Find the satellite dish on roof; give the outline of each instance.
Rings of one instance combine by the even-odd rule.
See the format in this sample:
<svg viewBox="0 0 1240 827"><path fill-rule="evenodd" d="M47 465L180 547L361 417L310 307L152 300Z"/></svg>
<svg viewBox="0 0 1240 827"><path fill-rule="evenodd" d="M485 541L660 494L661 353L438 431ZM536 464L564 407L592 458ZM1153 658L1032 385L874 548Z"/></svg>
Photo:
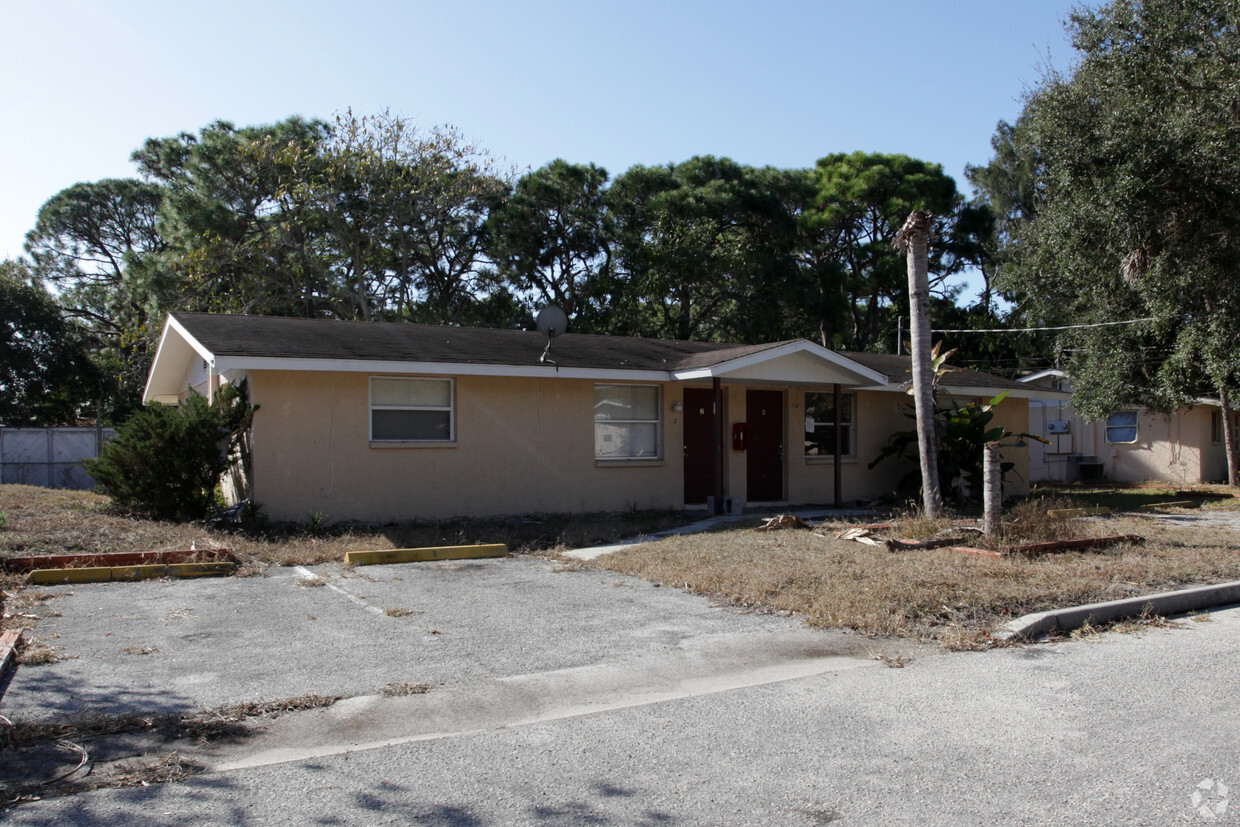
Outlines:
<svg viewBox="0 0 1240 827"><path fill-rule="evenodd" d="M548 305L540 310L536 317L536 328L549 338L553 339L555 335L565 333L568 321L567 317L562 309L554 305Z"/></svg>
<svg viewBox="0 0 1240 827"><path fill-rule="evenodd" d="M548 305L538 312L535 322L538 330L548 337L545 349L539 360L540 364L548 363L554 365L558 373L558 364L548 358L552 344L557 333L564 333L567 326L567 317L562 309L554 305Z"/></svg>

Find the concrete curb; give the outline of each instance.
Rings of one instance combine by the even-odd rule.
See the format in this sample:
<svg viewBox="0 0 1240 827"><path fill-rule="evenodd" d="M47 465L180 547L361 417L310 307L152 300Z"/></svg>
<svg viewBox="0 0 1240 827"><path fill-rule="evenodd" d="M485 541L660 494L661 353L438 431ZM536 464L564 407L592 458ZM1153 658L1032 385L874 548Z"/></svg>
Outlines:
<svg viewBox="0 0 1240 827"><path fill-rule="evenodd" d="M115 552L51 555L26 555L0 560L0 570L15 572L26 572L43 569L131 566L138 565L219 562L234 562L230 548L210 548L199 550L182 550L135 552Z"/></svg>
<svg viewBox="0 0 1240 827"><path fill-rule="evenodd" d="M1041 635L1068 632L1087 624L1098 624L1141 615L1147 608L1162 616L1181 614L1240 603L1240 580L1226 583L1190 588L1177 591L1085 605L1026 615L1007 624L994 638L1001 640L1030 639Z"/></svg>
<svg viewBox="0 0 1240 827"><path fill-rule="evenodd" d="M480 545L358 551L346 552L344 560L346 564L357 565L368 565L434 561L445 560L502 557L510 556L505 544L485 544Z"/></svg>
<svg viewBox="0 0 1240 827"><path fill-rule="evenodd" d="M44 585L152 579L167 577L185 578L190 577L220 576L234 573L238 567L233 563L184 563L180 564L74 568L70 569L39 569L29 572L27 583Z"/></svg>

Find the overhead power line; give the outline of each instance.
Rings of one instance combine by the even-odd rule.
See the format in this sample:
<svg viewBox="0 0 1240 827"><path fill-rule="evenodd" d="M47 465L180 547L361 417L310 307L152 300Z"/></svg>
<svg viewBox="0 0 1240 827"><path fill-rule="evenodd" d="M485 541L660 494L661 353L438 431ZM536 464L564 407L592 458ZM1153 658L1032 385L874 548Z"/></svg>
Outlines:
<svg viewBox="0 0 1240 827"><path fill-rule="evenodd" d="M1157 321L1157 316L1138 319L1099 323L1046 327L1012 328L984 329L933 329L931 333L1006 333L1029 332L1060 331L1074 329L1096 328L1109 326L1132 324L1153 321Z"/></svg>

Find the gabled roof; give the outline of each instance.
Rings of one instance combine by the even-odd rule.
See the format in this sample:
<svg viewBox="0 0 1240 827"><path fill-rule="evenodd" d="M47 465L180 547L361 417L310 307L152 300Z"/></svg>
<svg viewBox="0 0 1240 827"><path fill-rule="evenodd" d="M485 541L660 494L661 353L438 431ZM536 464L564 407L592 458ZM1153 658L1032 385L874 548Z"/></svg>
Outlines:
<svg viewBox="0 0 1240 827"><path fill-rule="evenodd" d="M349 360L489 365L537 364L548 339L540 332L396 323L375 323L278 317L175 313L171 317L182 329L216 357ZM563 367L626 368L644 370L669 370L688 356L730 349L730 345L576 334L557 335L551 356Z"/></svg>
<svg viewBox="0 0 1240 827"><path fill-rule="evenodd" d="M1021 381L1010 380L980 371L953 368L948 364L949 372L939 380L939 388L946 393L963 396L994 395L1005 391L1013 398L1069 398L1070 394L1043 388L1031 387ZM890 384L901 385L911 382L911 357L903 355L856 352L841 352L841 355L886 375Z"/></svg>
<svg viewBox="0 0 1240 827"><path fill-rule="evenodd" d="M544 376L641 381L685 381L716 378L735 380L795 382L819 385L836 383L851 386L885 384L887 376L805 339L758 345L741 345L579 334L557 335L545 361L540 361L548 340L539 332L392 323L369 323L272 317L177 313L168 318L144 394L144 401L172 401L185 389L185 379L195 359L202 359L216 375L231 370L295 370L397 372L462 375Z"/></svg>
<svg viewBox="0 0 1240 827"><path fill-rule="evenodd" d="M733 382L826 386L837 383L858 389L897 390L910 379L910 357L885 354L835 352L803 338L754 346L582 334L557 335L544 362L547 338L539 332L392 323L354 322L273 317L177 313L168 318L144 393L144 402L175 402L198 364L215 375L230 371L287 370L581 378L608 381L699 381L717 378ZM1056 394L980 372L965 370L951 373L939 385L947 392L962 395L993 395L1006 390L1015 398Z"/></svg>

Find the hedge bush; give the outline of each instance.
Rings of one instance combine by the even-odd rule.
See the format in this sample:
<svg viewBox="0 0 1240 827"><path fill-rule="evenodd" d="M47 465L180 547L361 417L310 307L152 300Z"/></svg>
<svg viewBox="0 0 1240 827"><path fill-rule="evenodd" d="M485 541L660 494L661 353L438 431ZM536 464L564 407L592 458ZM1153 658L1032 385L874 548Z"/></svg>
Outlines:
<svg viewBox="0 0 1240 827"><path fill-rule="evenodd" d="M97 458L82 462L102 492L112 497L114 503L160 519L193 520L205 518L214 507L216 487L234 450L238 448L256 409L249 404L246 381L224 385L210 405L204 396L194 393L176 406L154 405L133 416L104 447Z"/></svg>

